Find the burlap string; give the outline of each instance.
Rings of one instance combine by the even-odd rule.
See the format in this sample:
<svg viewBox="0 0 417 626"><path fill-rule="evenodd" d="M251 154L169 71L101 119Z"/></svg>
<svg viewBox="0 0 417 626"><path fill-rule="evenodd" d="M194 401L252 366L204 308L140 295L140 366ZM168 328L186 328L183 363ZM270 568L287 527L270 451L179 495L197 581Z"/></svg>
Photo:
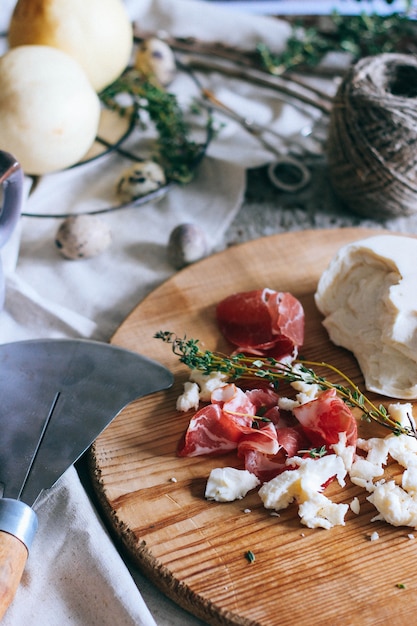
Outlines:
<svg viewBox="0 0 417 626"><path fill-rule="evenodd" d="M330 119L327 153L330 180L337 194L351 210L361 215L378 219L408 215L417 212L417 58L410 55L388 53L364 58L351 68L340 85L335 97Z"/></svg>

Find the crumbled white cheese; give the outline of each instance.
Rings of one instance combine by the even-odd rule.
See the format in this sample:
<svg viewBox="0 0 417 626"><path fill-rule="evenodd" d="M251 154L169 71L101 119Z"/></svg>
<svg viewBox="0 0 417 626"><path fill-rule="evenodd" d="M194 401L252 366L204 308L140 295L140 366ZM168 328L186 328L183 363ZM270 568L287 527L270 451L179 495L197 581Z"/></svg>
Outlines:
<svg viewBox="0 0 417 626"><path fill-rule="evenodd" d="M176 405L176 410L186 412L192 409L198 410L200 398L199 395L199 388L197 384L192 382L184 382L184 392L177 398Z"/></svg>
<svg viewBox="0 0 417 626"><path fill-rule="evenodd" d="M205 401L210 401L212 392L218 388L223 387L227 385L227 376L225 373L217 371L206 374L198 370L192 370L190 374L190 381L198 384L200 400Z"/></svg>
<svg viewBox="0 0 417 626"><path fill-rule="evenodd" d="M282 410L291 411L296 407L316 399L323 391L320 386L314 383L309 383L302 380L291 382L291 387L298 391L294 399L284 397L280 397L278 401L278 405ZM301 364L296 364L292 366L293 371L298 373L307 377L307 375L303 372Z"/></svg>
<svg viewBox="0 0 417 626"><path fill-rule="evenodd" d="M365 379L366 389L388 396L401 399L417 399L417 239L403 236L391 235L379 235L348 244L340 249L320 278L315 296L316 304L325 317L323 323L334 343L351 350L356 357Z"/></svg>
<svg viewBox="0 0 417 626"><path fill-rule="evenodd" d="M370 541L375 541L379 539L379 533L375 531L370 535L370 538L369 536Z"/></svg>
<svg viewBox="0 0 417 626"><path fill-rule="evenodd" d="M373 438L367 440L359 439L357 443L358 449L367 452L366 458L357 456L352 465L350 476L352 482L365 488L370 494L366 499L376 507L378 513L371 521L382 520L394 526L409 526L417 528L417 440L411 436L390 434L383 439ZM401 484L396 484L395 480L384 480L384 467L388 462L389 457L398 462L404 469L401 479ZM401 414L410 410L411 405L395 405L395 409L389 414L397 419Z"/></svg>
<svg viewBox="0 0 417 626"><path fill-rule="evenodd" d="M379 513L372 521L384 520L390 524L396 526L409 526L417 528L417 499L414 498L392 480L385 482L382 481L376 484L374 490L367 498L375 507Z"/></svg>
<svg viewBox="0 0 417 626"><path fill-rule="evenodd" d="M296 399L300 405L311 401L317 398L323 391L318 384L314 383L309 383L302 381L295 381L290 384L298 393L296 395ZM298 366L294 366L295 371Z"/></svg>
<svg viewBox="0 0 417 626"><path fill-rule="evenodd" d="M280 397L278 400L278 406L281 410L290 412L296 407L300 405L300 403L295 399L284 397Z"/></svg>
<svg viewBox="0 0 417 626"><path fill-rule="evenodd" d="M175 408L179 411L186 412L192 409L198 410L200 401L210 401L212 392L227 385L227 375L221 372L214 372L207 374L197 370L192 370L188 381L184 383L184 391L177 399Z"/></svg>
<svg viewBox="0 0 417 626"><path fill-rule="evenodd" d="M331 446L335 454L342 458L345 468L348 472L351 470L352 466L355 456L356 451L355 446L346 446L346 433L339 433L339 439L338 443Z"/></svg>
<svg viewBox="0 0 417 626"><path fill-rule="evenodd" d="M350 504L350 507L353 513L355 513L357 516L360 512L360 503L358 498L356 497L354 497Z"/></svg>
<svg viewBox="0 0 417 626"><path fill-rule="evenodd" d="M206 499L221 502L228 502L243 498L248 492L261 484L259 479L253 474L246 470L241 470L231 467L224 468L216 468L211 471L206 486L205 495Z"/></svg>
<svg viewBox="0 0 417 626"><path fill-rule="evenodd" d="M314 493L306 500L299 505L299 515L303 524L310 528L320 528L329 529L336 525L345 525L344 518L349 507L347 504L336 504L320 493Z"/></svg>
<svg viewBox="0 0 417 626"><path fill-rule="evenodd" d="M398 422L403 426L410 427L410 418L413 419L413 405L410 403L403 403L392 403L388 405L388 412L392 418L394 420Z"/></svg>
<svg viewBox="0 0 417 626"><path fill-rule="evenodd" d="M374 480L380 478L384 475L384 470L383 465L386 465L388 456L388 447L385 439L374 438L368 440L358 439L357 444L357 448L367 452L367 457L356 456L349 471L350 478L353 483L364 488L369 492L373 491L374 485Z"/></svg>
<svg viewBox="0 0 417 626"><path fill-rule="evenodd" d="M328 529L337 524L344 524L344 517L348 509L348 505L334 503L321 493L323 484L335 476L342 487L345 483L346 470L342 458L333 454L316 459L307 458L303 459L294 457L291 461L299 466L295 469L286 470L262 486L258 492L265 507L269 509L280 510L286 507L295 500L299 506L299 513L302 523L311 528L319 527Z"/></svg>

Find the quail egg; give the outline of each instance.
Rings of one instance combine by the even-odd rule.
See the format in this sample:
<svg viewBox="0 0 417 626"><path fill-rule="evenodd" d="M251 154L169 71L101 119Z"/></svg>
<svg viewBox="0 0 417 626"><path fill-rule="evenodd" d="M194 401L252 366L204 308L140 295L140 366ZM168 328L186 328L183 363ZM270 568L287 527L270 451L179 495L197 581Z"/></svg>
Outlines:
<svg viewBox="0 0 417 626"><path fill-rule="evenodd" d="M208 244L204 233L200 227L191 223L185 223L174 228L169 237L167 252L168 260L173 267L180 269L197 261L205 257L208 253Z"/></svg>
<svg viewBox="0 0 417 626"><path fill-rule="evenodd" d="M160 188L166 183L166 179L164 171L158 163L150 160L136 163L128 169L124 171L117 185L117 194L123 202L128 202L154 191Z"/></svg>
<svg viewBox="0 0 417 626"><path fill-rule="evenodd" d="M79 215L69 217L60 225L55 238L55 244L59 251L65 258L73 260L93 257L98 255L104 251L111 243L111 233L109 227L104 221L97 217L92 215Z"/></svg>
<svg viewBox="0 0 417 626"><path fill-rule="evenodd" d="M134 65L137 70L145 77L149 79L154 78L160 86L165 87L171 83L176 73L176 67L174 55L170 47L163 41L155 37L151 37L143 41L136 54Z"/></svg>

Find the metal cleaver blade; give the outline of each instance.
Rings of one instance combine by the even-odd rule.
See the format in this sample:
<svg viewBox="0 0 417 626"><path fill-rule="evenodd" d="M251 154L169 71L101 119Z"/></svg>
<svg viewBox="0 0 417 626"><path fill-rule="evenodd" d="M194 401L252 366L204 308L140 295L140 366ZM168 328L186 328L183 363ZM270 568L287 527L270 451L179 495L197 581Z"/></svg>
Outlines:
<svg viewBox="0 0 417 626"><path fill-rule="evenodd" d="M76 461L117 414L133 400L170 387L174 381L171 372L160 364L137 353L105 343L89 340L48 339L23 341L0 345L0 423L1 435L0 458L0 487L3 493L0 499L0 620L12 600L23 572L29 549L37 528L37 518L32 506L42 491L51 487L70 465Z"/></svg>

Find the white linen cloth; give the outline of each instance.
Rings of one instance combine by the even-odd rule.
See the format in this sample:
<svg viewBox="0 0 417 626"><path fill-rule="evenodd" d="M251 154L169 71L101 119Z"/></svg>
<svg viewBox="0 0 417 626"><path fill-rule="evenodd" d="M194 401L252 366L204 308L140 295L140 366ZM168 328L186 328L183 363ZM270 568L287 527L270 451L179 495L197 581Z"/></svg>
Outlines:
<svg viewBox="0 0 417 626"><path fill-rule="evenodd" d="M271 160L272 155L236 124L228 122L213 143L193 182L185 187L176 187L160 200L138 208L133 207L103 215L113 234L112 246L100 256L87 260L69 261L61 257L53 242L60 219L23 217L15 235L2 251L6 280L6 304L0 315L0 343L35 338L84 337L108 341L126 316L144 296L175 272L166 260L166 246L170 231L180 223L195 222L205 231L212 249L221 248L225 231L241 206L245 187L245 169ZM177 607L160 593L135 569L130 573L107 534L82 485L73 466L35 506L39 517L39 529L17 594L2 623L6 626L52 626L134 625L154 626L195 625L201 622ZM131 18L138 21L144 30L165 31L174 36L192 36L233 45L253 46L262 40L274 49L282 48L289 30L287 25L277 20L234 13L192 0L128 0L126 4ZM25 212L49 214L83 211L112 204L115 182L122 163L109 156L81 167L43 177L38 187L31 191L28 179L28 196L23 207ZM297 129L306 122L277 101L253 102L253 92L215 75L210 88L242 112L248 112L262 123L274 123L285 132ZM6 31L14 0L2 0L0 31Z"/></svg>

